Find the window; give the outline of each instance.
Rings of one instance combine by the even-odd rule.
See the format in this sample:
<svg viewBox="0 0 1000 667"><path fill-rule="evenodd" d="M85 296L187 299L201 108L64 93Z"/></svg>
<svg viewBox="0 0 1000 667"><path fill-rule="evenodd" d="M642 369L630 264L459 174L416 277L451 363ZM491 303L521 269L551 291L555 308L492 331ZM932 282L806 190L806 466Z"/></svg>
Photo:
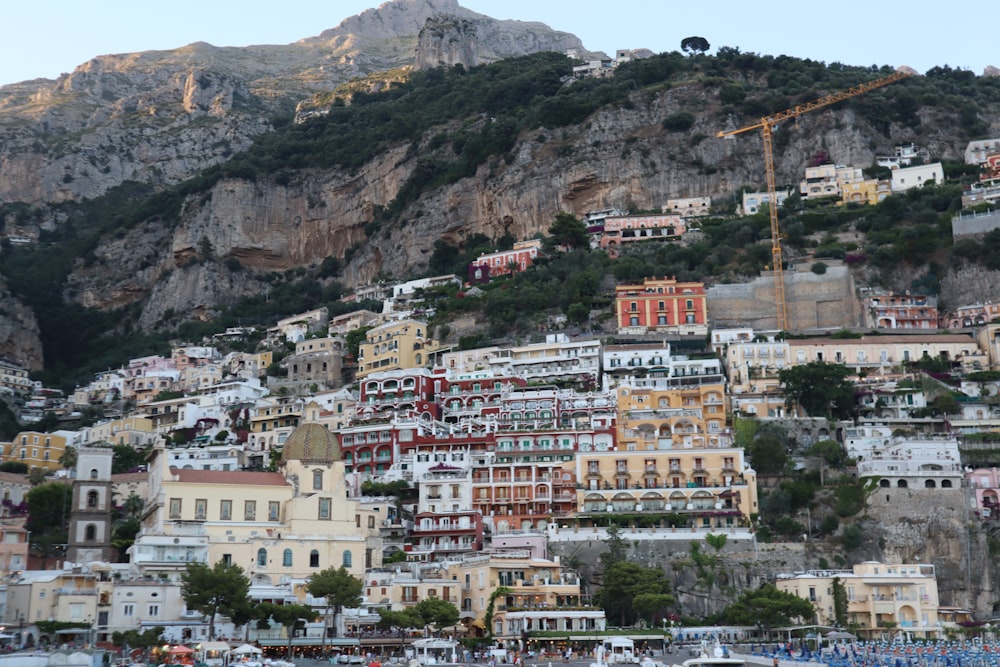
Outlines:
<svg viewBox="0 0 1000 667"><path fill-rule="evenodd" d="M313 470L313 490L321 490L323 487L323 474L322 470Z"/></svg>
<svg viewBox="0 0 1000 667"><path fill-rule="evenodd" d="M347 568L352 566L352 560L353 560L351 551L348 550L343 553L342 560L342 566Z"/></svg>
<svg viewBox="0 0 1000 667"><path fill-rule="evenodd" d="M87 524L85 531L85 541L90 542L95 541L96 537L96 526L93 524Z"/></svg>
<svg viewBox="0 0 1000 667"><path fill-rule="evenodd" d="M195 520L205 520L207 517L207 499L195 499Z"/></svg>
<svg viewBox="0 0 1000 667"><path fill-rule="evenodd" d="M285 549L283 552L283 559L282 563L284 567L291 567L293 563L293 553L291 549Z"/></svg>
<svg viewBox="0 0 1000 667"><path fill-rule="evenodd" d="M98 495L97 491L92 490L87 493L87 508L96 508L98 505Z"/></svg>
<svg viewBox="0 0 1000 667"><path fill-rule="evenodd" d="M245 521L256 521L256 501L249 500L245 501L244 516Z"/></svg>
<svg viewBox="0 0 1000 667"><path fill-rule="evenodd" d="M331 498L320 498L319 501L318 518L321 520L331 520Z"/></svg>
<svg viewBox="0 0 1000 667"><path fill-rule="evenodd" d="M181 519L181 513L182 503L180 498L171 498L169 502L169 519Z"/></svg>
<svg viewBox="0 0 1000 667"><path fill-rule="evenodd" d="M232 519L232 500L220 500L220 520L227 521Z"/></svg>
<svg viewBox="0 0 1000 667"><path fill-rule="evenodd" d="M148 611L147 615L150 617L159 617L159 604L150 604L147 611Z"/></svg>
<svg viewBox="0 0 1000 667"><path fill-rule="evenodd" d="M223 564L227 566L231 566L232 564L232 554L227 553L222 555L222 560Z"/></svg>
<svg viewBox="0 0 1000 667"><path fill-rule="evenodd" d="M268 561L267 554L267 549L263 548L258 549L256 561L257 566L263 567L267 565Z"/></svg>
<svg viewBox="0 0 1000 667"><path fill-rule="evenodd" d="M368 519L368 528L373 530L376 526L376 520L374 516L369 516Z"/></svg>
<svg viewBox="0 0 1000 667"><path fill-rule="evenodd" d="M268 521L279 521L280 517L280 502L276 501L268 501Z"/></svg>
<svg viewBox="0 0 1000 667"><path fill-rule="evenodd" d="M97 479L98 477L98 470L96 469L91 469L89 475L90 475L90 479Z"/></svg>
<svg viewBox="0 0 1000 667"><path fill-rule="evenodd" d="M309 566L313 568L319 568L319 551L315 550L311 550L309 558Z"/></svg>

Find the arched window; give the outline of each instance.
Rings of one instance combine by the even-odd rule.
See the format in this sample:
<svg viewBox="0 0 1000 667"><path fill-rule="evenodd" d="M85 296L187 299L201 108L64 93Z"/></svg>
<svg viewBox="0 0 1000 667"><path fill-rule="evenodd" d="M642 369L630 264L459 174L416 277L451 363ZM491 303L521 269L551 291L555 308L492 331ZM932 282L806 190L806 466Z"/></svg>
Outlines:
<svg viewBox="0 0 1000 667"><path fill-rule="evenodd" d="M323 470L313 470L313 486L314 490L321 490L323 487Z"/></svg>
<svg viewBox="0 0 1000 667"><path fill-rule="evenodd" d="M91 542L96 540L96 526L93 524L87 524L85 528L85 541Z"/></svg>
<svg viewBox="0 0 1000 667"><path fill-rule="evenodd" d="M87 493L87 507L92 508L96 508L98 505L98 495L97 491L92 490Z"/></svg>
<svg viewBox="0 0 1000 667"><path fill-rule="evenodd" d="M257 565L262 567L267 565L268 560L267 559L267 550L263 548L260 548L257 553Z"/></svg>
<svg viewBox="0 0 1000 667"><path fill-rule="evenodd" d="M342 561L342 567L348 568L352 566L352 552L348 550L343 552Z"/></svg>
<svg viewBox="0 0 1000 667"><path fill-rule="evenodd" d="M91 469L90 472L90 479L97 479L98 477L98 470L96 469Z"/></svg>
<svg viewBox="0 0 1000 667"><path fill-rule="evenodd" d="M283 567L291 567L293 563L293 554L291 549L285 549L283 552Z"/></svg>
<svg viewBox="0 0 1000 667"><path fill-rule="evenodd" d="M310 561L309 563L310 567L316 568L319 567L319 552L315 549L310 552Z"/></svg>

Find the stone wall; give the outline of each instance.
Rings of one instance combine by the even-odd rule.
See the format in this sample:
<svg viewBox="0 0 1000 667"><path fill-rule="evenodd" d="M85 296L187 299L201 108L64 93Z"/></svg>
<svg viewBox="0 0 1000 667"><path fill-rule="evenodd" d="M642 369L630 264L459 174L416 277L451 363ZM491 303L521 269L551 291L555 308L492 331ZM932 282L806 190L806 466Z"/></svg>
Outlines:
<svg viewBox="0 0 1000 667"><path fill-rule="evenodd" d="M785 284L785 297L789 330L800 331L819 329L834 329L856 327L862 324L862 310L856 295L854 282L848 267L835 260L823 260L827 267L824 274L812 273L813 262L805 262L784 272ZM709 316L713 327L750 326L757 330L777 329L777 318L773 274L767 273L749 283L714 285L707 289Z"/></svg>

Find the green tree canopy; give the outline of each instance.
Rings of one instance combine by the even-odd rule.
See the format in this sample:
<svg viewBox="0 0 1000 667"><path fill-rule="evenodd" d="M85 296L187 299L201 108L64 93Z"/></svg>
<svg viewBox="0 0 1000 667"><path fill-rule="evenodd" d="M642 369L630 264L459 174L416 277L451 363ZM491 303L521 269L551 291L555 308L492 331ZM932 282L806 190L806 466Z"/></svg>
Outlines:
<svg viewBox="0 0 1000 667"><path fill-rule="evenodd" d="M435 597L432 597L422 600L412 607L412 611L422 619L425 626L433 624L439 630L442 628L454 625L458 622L460 616L458 608L452 603Z"/></svg>
<svg viewBox="0 0 1000 667"><path fill-rule="evenodd" d="M689 36L681 40L681 49L685 52L691 54L699 53L702 54L708 51L710 47L708 40L700 36Z"/></svg>
<svg viewBox="0 0 1000 667"><path fill-rule="evenodd" d="M198 611L209 616L209 639L215 639L215 614L231 617L239 610L250 605L248 594L249 582L242 568L234 564L227 564L220 560L210 568L202 563L188 563L181 577L183 599L188 609Z"/></svg>
<svg viewBox="0 0 1000 667"><path fill-rule="evenodd" d="M343 567L337 568L329 567L311 576L307 584L307 591L314 597L326 598L328 605L333 609L333 629L336 637L336 620L345 606L351 608L360 606L362 599L363 581L352 575Z"/></svg>
<svg viewBox="0 0 1000 667"><path fill-rule="evenodd" d="M815 361L802 365L798 365L779 371L779 380L783 386L787 406L791 409L797 403L809 416L844 419L852 417L854 410L854 385L847 379L851 372L845 365Z"/></svg>
<svg viewBox="0 0 1000 667"><path fill-rule="evenodd" d="M604 569L602 585L598 598L609 620L621 626L631 625L642 613L655 613L673 603L672 598L668 601L656 596L670 596L670 585L663 570L658 568L647 568L632 562L619 561L611 564ZM635 598L640 595L651 596L640 599L639 608L635 607Z"/></svg>
<svg viewBox="0 0 1000 667"><path fill-rule="evenodd" d="M58 546L64 546L67 541L67 531L72 493L72 485L61 482L48 482L34 487L26 495L28 510L28 518L25 526L31 533L31 542L38 555L45 557L55 553L42 553Z"/></svg>
<svg viewBox="0 0 1000 667"><path fill-rule="evenodd" d="M779 434L772 431L759 432L746 448L746 452L754 468L758 473L771 474L779 473L785 470L789 461L787 450L787 442Z"/></svg>
<svg viewBox="0 0 1000 667"><path fill-rule="evenodd" d="M757 589L746 591L723 611L722 618L724 622L739 625L753 626L758 622L769 628L788 625L798 622L811 622L815 614L812 603L791 593L778 590L773 584L766 584Z"/></svg>
<svg viewBox="0 0 1000 667"><path fill-rule="evenodd" d="M573 214L565 212L558 212L554 221L548 230L550 241L554 246L569 249L573 248L586 247L589 243L586 225Z"/></svg>
<svg viewBox="0 0 1000 667"><path fill-rule="evenodd" d="M388 609L378 609L380 619L377 624L379 628L384 630L399 629L422 629L425 625L423 617L418 614L411 607L402 610L396 611Z"/></svg>
<svg viewBox="0 0 1000 667"><path fill-rule="evenodd" d="M112 473L116 474L132 472L136 471L145 461L148 454L148 450L142 448L138 449L130 445L124 444L117 444L112 447L113 454L112 463Z"/></svg>

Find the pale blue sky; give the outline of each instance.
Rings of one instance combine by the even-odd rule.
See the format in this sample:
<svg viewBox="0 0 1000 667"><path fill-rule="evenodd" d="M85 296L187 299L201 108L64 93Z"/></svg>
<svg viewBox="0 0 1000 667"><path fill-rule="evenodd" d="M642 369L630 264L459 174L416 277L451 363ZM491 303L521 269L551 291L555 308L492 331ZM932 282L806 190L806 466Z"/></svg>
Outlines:
<svg viewBox="0 0 1000 667"><path fill-rule="evenodd" d="M909 3L910 12L904 12L905 3L846 0L820 4L777 0L762 3L743 0L574 0L458 0L465 7L498 18L545 22L552 28L577 34L588 49L613 53L616 48L648 48L656 52L676 50L684 36L703 35L713 47L730 46L762 54L785 55L853 65L908 65L922 72L939 64L960 67L981 74L986 65L1000 65L990 34L1000 20L1000 9L994 0L967 0L959 5ZM352 15L379 4L378 0L295 0L288 2L249 0L0 0L0 85L39 77L54 78L97 55L174 48L200 40L219 46L242 46L250 44L285 44L316 35Z"/></svg>

